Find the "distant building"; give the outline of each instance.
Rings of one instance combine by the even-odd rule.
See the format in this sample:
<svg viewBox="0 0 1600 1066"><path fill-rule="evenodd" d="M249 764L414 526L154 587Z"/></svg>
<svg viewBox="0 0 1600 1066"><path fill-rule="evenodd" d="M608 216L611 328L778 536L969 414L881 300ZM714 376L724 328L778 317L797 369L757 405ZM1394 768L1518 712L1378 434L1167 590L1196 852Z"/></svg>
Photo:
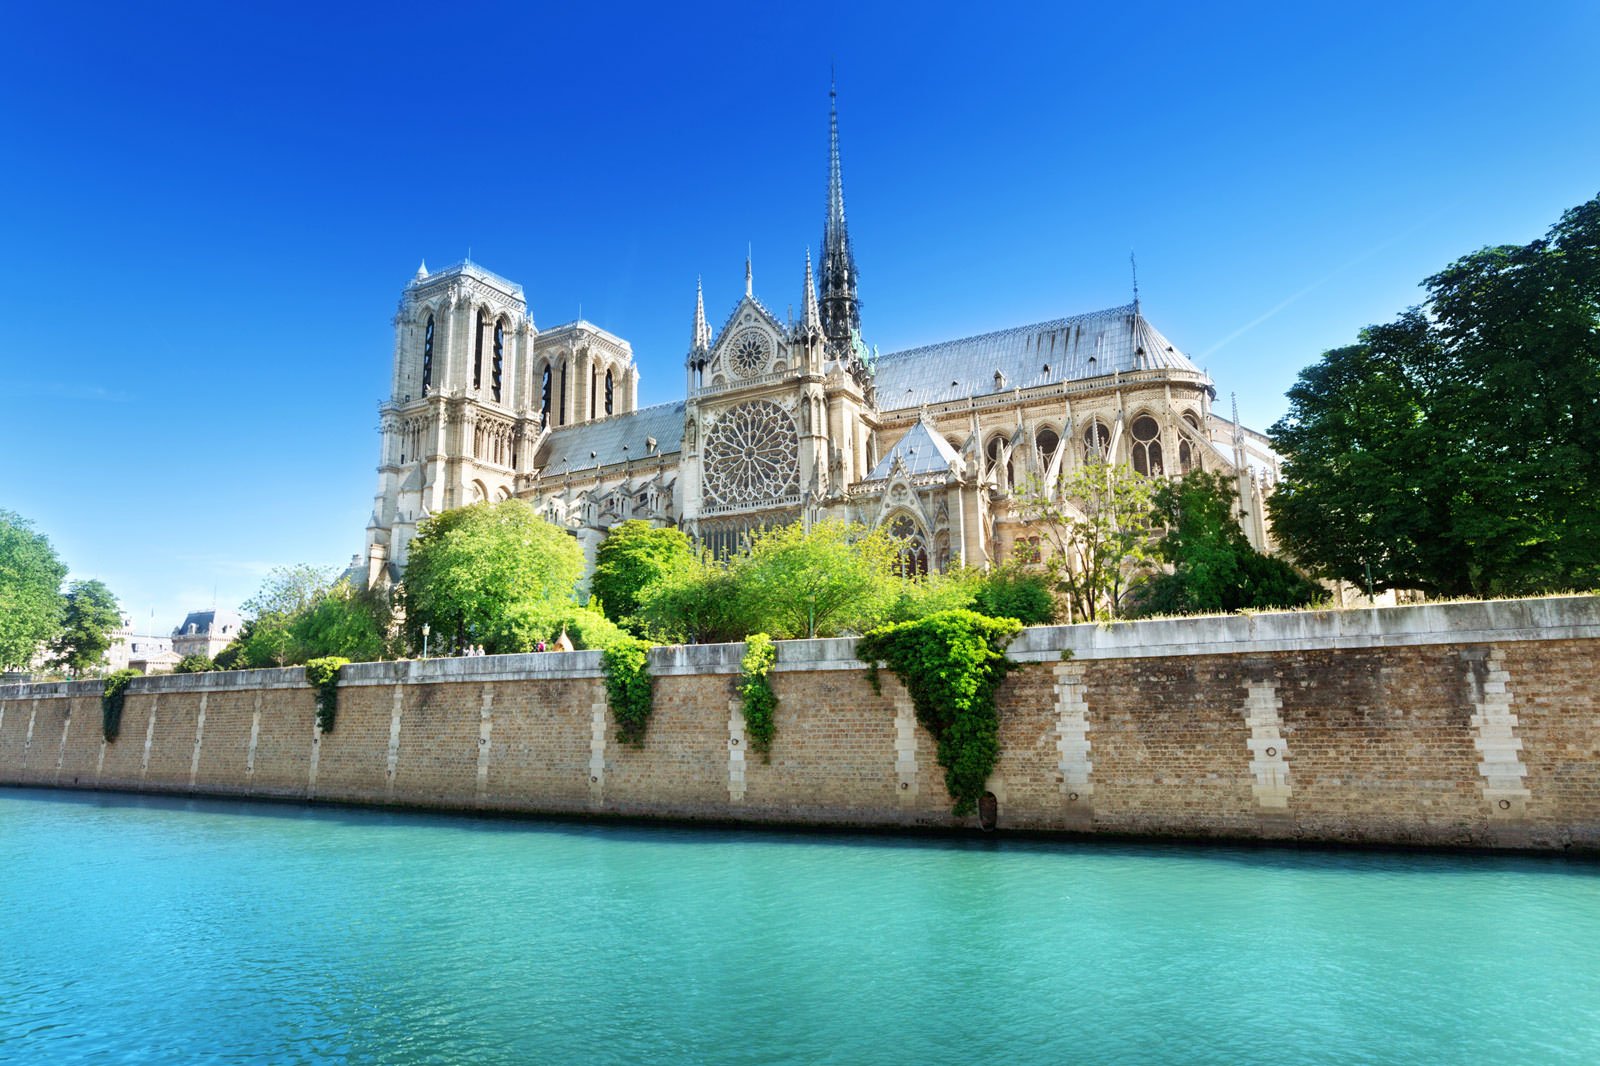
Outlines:
<svg viewBox="0 0 1600 1066"><path fill-rule="evenodd" d="M131 617L124 615L122 626L112 634L112 643L106 654L106 670L136 669L145 674L170 673L181 657L173 652L172 638L166 636L136 633Z"/></svg>
<svg viewBox="0 0 1600 1066"><path fill-rule="evenodd" d="M189 612L182 624L173 631L170 649L179 659L193 655L202 655L212 659L238 637L243 621L237 613L229 610L213 610Z"/></svg>

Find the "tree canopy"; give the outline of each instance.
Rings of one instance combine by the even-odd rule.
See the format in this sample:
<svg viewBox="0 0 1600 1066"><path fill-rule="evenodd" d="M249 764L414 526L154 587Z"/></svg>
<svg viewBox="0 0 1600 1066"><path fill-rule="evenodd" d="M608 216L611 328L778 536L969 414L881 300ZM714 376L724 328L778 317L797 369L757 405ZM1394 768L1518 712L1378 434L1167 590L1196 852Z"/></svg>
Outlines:
<svg viewBox="0 0 1600 1066"><path fill-rule="evenodd" d="M1278 541L1315 574L1381 589L1414 588L1441 595L1523 594L1600 586L1600 198L1570 210L1540 241L1473 252L1425 281L1426 302L1393 322L1363 330L1355 344L1327 352L1290 390L1290 412L1270 430L1274 444L1287 458L1282 482L1269 504Z"/></svg>
<svg viewBox="0 0 1600 1066"><path fill-rule="evenodd" d="M646 623L639 617L641 593L650 586L674 574L685 572L694 561L688 537L679 529L654 527L644 520L631 519L612 527L596 552L596 565L590 581L591 596L599 602L605 616L638 637L643 635Z"/></svg>
<svg viewBox="0 0 1600 1066"><path fill-rule="evenodd" d="M407 627L414 647L422 645L421 625L428 624L438 645L458 648L479 644L492 653L526 651L545 636L551 620L572 609L575 588L584 568L582 548L565 530L542 519L527 502L513 498L495 504L481 503L444 512L423 521L413 542L402 585Z"/></svg>
<svg viewBox="0 0 1600 1066"><path fill-rule="evenodd" d="M27 520L9 511L0 510L0 670L22 669L29 664L41 645L57 632L64 607L61 585L68 571L44 535L35 531Z"/></svg>
<svg viewBox="0 0 1600 1066"><path fill-rule="evenodd" d="M1227 476L1196 470L1177 480L1162 482L1155 490L1153 503L1156 522L1165 528L1165 535L1155 542L1154 553L1173 570L1150 577L1137 591L1132 614L1180 614L1230 612L1245 609L1305 606L1323 597L1323 590L1281 559L1258 552L1247 540L1234 513L1238 494Z"/></svg>
<svg viewBox="0 0 1600 1066"><path fill-rule="evenodd" d="M826 519L807 530L799 523L761 532L753 538L749 553L739 560L736 569L740 595L756 628L778 639L823 636L873 623L887 610L894 593L894 567L900 544L883 529L870 531L858 524Z"/></svg>
<svg viewBox="0 0 1600 1066"><path fill-rule="evenodd" d="M1153 481L1126 466L1090 461L1052 487L1032 478L1019 488L1018 504L1021 514L1038 528L1052 550L1042 560L1063 600L1069 622L1092 621L1118 614L1124 593L1149 569Z"/></svg>
<svg viewBox="0 0 1600 1066"><path fill-rule="evenodd" d="M66 594L62 628L51 644L54 661L74 675L81 675L101 665L112 643L113 634L121 625L121 611L116 597L102 581L92 579L72 582Z"/></svg>

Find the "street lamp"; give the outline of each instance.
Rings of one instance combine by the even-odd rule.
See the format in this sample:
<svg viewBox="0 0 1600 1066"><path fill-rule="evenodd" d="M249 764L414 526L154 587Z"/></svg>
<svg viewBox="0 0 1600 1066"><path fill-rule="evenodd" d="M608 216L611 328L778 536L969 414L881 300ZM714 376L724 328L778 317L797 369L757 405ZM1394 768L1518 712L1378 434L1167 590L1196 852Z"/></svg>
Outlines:
<svg viewBox="0 0 1600 1066"><path fill-rule="evenodd" d="M430 631L430 624L425 622L421 627L424 638L423 658L426 659L428 656L428 642Z"/></svg>

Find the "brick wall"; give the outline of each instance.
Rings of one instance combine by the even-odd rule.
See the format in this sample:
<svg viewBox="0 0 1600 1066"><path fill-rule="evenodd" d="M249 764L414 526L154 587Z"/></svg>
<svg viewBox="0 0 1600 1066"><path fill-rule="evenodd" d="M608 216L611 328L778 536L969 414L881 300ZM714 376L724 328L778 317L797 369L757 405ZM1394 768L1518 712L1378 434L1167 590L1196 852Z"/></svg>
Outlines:
<svg viewBox="0 0 1600 1066"><path fill-rule="evenodd" d="M1600 850L1600 599L1575 597L1540 601L1026 630L1011 650L1019 665L1000 686L1001 756L991 783L1001 829ZM769 761L749 751L734 689L742 645L655 651L655 711L642 749L619 744L594 652L356 665L342 674L336 729L318 733L312 694L298 669L140 679L129 687L119 740L103 742L98 682L0 687L0 784L259 796L451 809L610 814L880 827L975 825L951 818L932 738L915 723L907 693L890 674L874 692L848 641L801 641L779 644L777 734Z"/></svg>

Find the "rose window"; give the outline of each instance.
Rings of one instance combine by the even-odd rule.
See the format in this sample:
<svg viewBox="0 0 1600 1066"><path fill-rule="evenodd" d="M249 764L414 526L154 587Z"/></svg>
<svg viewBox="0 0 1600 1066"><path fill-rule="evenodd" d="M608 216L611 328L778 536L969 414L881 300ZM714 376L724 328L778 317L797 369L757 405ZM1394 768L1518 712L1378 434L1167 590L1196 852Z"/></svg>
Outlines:
<svg viewBox="0 0 1600 1066"><path fill-rule="evenodd" d="M752 329L745 332L735 339L730 358L732 368L740 377L749 378L759 373L766 365L770 349L768 340L764 333Z"/></svg>
<svg viewBox="0 0 1600 1066"><path fill-rule="evenodd" d="M712 506L750 505L798 493L798 436L793 417L775 403L760 399L735 407L718 420L707 434L705 448L705 496Z"/></svg>

